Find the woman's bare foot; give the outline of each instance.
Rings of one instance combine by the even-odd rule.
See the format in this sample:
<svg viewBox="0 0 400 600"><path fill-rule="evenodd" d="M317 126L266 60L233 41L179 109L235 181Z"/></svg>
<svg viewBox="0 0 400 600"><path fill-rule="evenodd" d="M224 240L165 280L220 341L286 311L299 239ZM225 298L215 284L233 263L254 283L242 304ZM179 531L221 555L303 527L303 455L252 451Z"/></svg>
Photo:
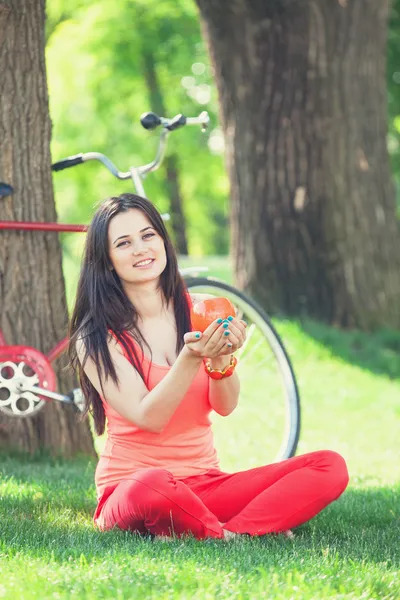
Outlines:
<svg viewBox="0 0 400 600"><path fill-rule="evenodd" d="M224 540L229 541L234 539L240 535L240 534L235 533L228 530L224 529L224 523L220 522L219 523L223 532Z"/></svg>
<svg viewBox="0 0 400 600"><path fill-rule="evenodd" d="M240 534L235 533L225 529L223 529L224 540L229 541L234 539L238 537Z"/></svg>
<svg viewBox="0 0 400 600"><path fill-rule="evenodd" d="M295 535L290 529L288 530L283 531L283 535L287 538L290 539L294 539L295 537Z"/></svg>
<svg viewBox="0 0 400 600"><path fill-rule="evenodd" d="M223 529L224 539L228 541L232 540L240 536L242 534L235 533L225 529ZM283 535L287 538L292 540L295 539L295 535L291 530L287 530L282 532Z"/></svg>
<svg viewBox="0 0 400 600"><path fill-rule="evenodd" d="M220 523L224 537L225 540L229 541L234 539L240 536L242 534L235 533L228 530L224 529L224 523ZM292 540L295 539L295 535L292 530L289 529L282 532L282 534L287 538Z"/></svg>

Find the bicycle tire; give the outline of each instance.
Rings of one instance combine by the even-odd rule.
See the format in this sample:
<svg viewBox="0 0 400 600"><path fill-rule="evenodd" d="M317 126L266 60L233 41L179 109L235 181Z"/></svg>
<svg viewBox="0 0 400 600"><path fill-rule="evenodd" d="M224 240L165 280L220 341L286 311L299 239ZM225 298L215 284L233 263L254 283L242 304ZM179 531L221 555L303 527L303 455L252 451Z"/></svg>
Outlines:
<svg viewBox="0 0 400 600"><path fill-rule="evenodd" d="M217 296L227 296L245 317L246 322L250 321L260 327L263 335L276 359L280 371L285 392L284 396L285 412L286 416L279 449L275 451L275 455L272 462L283 460L295 455L300 435L301 421L300 396L296 379L290 359L282 340L267 314L256 302L241 291L221 280L211 277L200 277L187 275L184 279L187 287L191 292L206 293Z"/></svg>

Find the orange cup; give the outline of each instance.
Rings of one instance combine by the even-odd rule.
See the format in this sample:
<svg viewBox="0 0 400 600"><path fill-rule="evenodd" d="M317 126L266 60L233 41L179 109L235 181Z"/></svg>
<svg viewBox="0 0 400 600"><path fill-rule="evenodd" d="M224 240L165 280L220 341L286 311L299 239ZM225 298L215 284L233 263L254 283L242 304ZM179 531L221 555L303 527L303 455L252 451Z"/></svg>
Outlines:
<svg viewBox="0 0 400 600"><path fill-rule="evenodd" d="M225 319L229 316L235 316L236 312L232 303L228 298L222 297L215 297L217 298L208 299L198 302L191 308L190 317L191 315L191 322L193 330L202 332L214 321L219 318Z"/></svg>

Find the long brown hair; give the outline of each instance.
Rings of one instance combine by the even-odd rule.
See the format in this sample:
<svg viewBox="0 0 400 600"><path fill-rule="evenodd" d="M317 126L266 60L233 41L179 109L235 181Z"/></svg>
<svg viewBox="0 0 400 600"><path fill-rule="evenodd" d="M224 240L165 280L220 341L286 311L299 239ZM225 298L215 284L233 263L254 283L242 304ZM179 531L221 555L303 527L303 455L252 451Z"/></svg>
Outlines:
<svg viewBox="0 0 400 600"><path fill-rule="evenodd" d="M110 377L117 386L118 378L107 344L111 330L127 352L130 360L145 381L142 365L134 344L130 343L127 331L136 341L143 352L143 343L152 351L138 328L138 314L134 306L125 294L120 280L115 271L110 269L111 264L108 251L108 229L111 219L121 212L126 212L131 209L139 209L145 214L158 234L163 238L166 252L166 266L160 277L160 284L166 303L173 301L177 332L177 354L184 345L183 335L190 330L190 311L185 292L186 288L178 269L176 253L160 214L150 201L134 194L126 193L116 197L111 197L103 201L97 209L88 229L78 285L75 304L69 328L70 341L68 351L70 364L77 373L86 403L85 413L90 412L93 416L96 433L103 434L105 427L105 414L101 397L84 372L84 367L88 357L95 362L104 397L103 382ZM76 345L82 339L85 351L82 363L78 358Z"/></svg>

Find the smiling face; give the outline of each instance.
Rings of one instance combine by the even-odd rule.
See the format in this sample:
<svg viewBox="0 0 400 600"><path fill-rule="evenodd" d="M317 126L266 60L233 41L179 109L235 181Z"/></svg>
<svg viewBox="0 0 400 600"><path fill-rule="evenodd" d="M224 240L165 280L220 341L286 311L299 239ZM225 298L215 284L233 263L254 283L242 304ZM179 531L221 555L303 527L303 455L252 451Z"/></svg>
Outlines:
<svg viewBox="0 0 400 600"><path fill-rule="evenodd" d="M142 284L153 280L158 283L160 275L165 269L167 262L164 240L160 234L155 229L145 213L137 209L130 209L127 211L121 212L111 219L108 229L108 250L111 263L122 283L131 284Z"/></svg>

